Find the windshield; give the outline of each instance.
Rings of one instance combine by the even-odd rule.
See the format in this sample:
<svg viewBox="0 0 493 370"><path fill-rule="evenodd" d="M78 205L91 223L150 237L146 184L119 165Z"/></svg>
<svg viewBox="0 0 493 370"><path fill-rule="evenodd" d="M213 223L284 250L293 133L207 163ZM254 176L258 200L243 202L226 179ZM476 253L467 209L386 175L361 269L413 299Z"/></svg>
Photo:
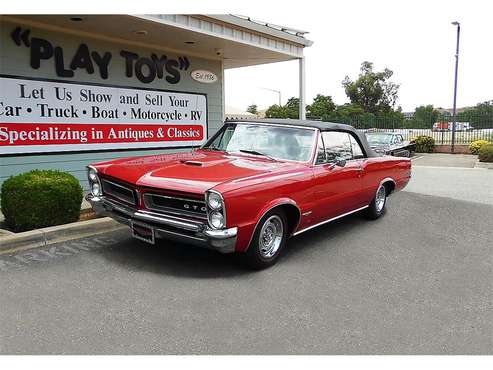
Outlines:
<svg viewBox="0 0 493 370"><path fill-rule="evenodd" d="M220 150L231 153L236 152L243 152L256 155L264 155L275 159L299 161L305 162L310 160L314 144L315 134L315 130L309 129L243 123L225 125L221 130L216 138L204 145L203 149Z"/></svg>
<svg viewBox="0 0 493 370"><path fill-rule="evenodd" d="M391 143L392 135L390 134L378 134L366 133L367 141L368 141L370 145L376 145L389 144Z"/></svg>

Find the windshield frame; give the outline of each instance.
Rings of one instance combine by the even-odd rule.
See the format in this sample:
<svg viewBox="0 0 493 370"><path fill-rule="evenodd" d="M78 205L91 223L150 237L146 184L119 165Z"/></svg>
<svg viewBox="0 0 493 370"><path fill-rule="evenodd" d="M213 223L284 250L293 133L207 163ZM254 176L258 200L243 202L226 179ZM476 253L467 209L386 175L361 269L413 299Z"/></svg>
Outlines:
<svg viewBox="0 0 493 370"><path fill-rule="evenodd" d="M208 150L207 146L211 144L217 137L223 133L227 126L232 125L251 125L273 127L280 127L301 129L313 131L314 133L312 143L312 148L309 160L304 161L287 159L282 158L272 157L271 158L277 161L283 162L302 163L312 163L314 156L316 152L316 145L318 137L318 133L316 133L320 130L314 127L294 125L289 125L273 123L263 123L252 121L234 121L230 122L225 122L217 132L198 149L203 150ZM251 156L259 158L268 158L258 155L243 153L235 151L236 152L226 152L227 154L232 155L247 156Z"/></svg>

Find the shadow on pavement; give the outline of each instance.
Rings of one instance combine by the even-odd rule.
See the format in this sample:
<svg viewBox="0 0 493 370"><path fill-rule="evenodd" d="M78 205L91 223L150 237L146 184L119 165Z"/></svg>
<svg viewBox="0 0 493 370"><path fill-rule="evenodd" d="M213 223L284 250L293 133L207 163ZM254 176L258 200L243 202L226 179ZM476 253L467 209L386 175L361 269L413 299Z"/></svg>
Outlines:
<svg viewBox="0 0 493 370"><path fill-rule="evenodd" d="M221 254L215 251L186 244L182 244L165 240L160 240L153 246L130 237L122 238L116 243L99 251L101 255L112 263L121 265L128 269L182 277L208 279L247 275L256 273L242 263L240 256L231 254ZM368 222L359 214L354 214L335 221L306 232L290 239L278 263L281 264L298 259L302 260L310 254L305 253L313 248L320 247L320 242L327 242L341 234L349 232L360 224Z"/></svg>

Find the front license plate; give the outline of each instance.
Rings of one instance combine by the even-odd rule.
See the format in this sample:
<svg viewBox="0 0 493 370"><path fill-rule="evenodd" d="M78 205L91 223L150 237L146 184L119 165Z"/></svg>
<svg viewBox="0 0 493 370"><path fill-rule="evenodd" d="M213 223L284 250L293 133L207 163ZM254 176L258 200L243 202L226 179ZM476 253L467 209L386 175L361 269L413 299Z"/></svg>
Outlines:
<svg viewBox="0 0 493 370"><path fill-rule="evenodd" d="M155 236L154 229L148 225L136 222L132 222L131 224L131 228L132 236L137 239L144 241L150 244L155 244Z"/></svg>

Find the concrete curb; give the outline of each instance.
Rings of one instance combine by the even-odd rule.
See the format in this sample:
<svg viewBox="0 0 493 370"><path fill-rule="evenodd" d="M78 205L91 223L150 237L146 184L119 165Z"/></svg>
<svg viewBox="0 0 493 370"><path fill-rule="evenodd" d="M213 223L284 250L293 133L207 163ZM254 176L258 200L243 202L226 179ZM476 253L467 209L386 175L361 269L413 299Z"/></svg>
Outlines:
<svg viewBox="0 0 493 370"><path fill-rule="evenodd" d="M0 237L0 254L6 254L22 250L34 249L48 245L95 235L109 232L124 228L125 226L108 217L101 218L44 228Z"/></svg>
<svg viewBox="0 0 493 370"><path fill-rule="evenodd" d="M479 162L481 161L477 160L474 166L474 168L480 168L489 169L493 169L493 163L483 162Z"/></svg>

